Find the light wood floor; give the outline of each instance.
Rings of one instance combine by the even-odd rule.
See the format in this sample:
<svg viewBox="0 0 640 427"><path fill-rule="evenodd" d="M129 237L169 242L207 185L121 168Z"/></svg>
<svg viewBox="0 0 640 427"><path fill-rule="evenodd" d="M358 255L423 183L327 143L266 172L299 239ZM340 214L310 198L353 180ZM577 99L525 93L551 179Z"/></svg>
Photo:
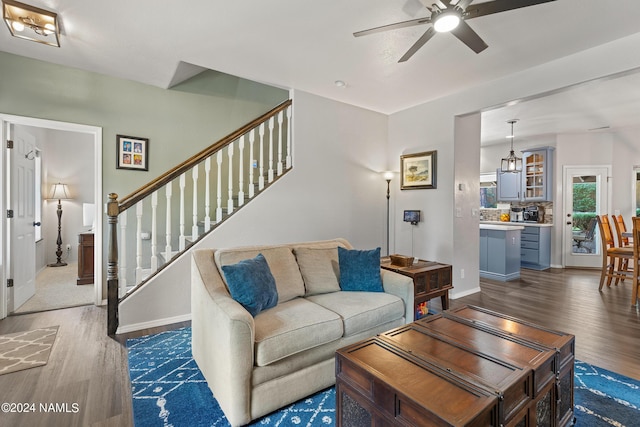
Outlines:
<svg viewBox="0 0 640 427"><path fill-rule="evenodd" d="M39 313L8 317L0 322L0 335L53 325L61 326L49 362L46 366L0 376L0 402L27 403L78 403L79 413L43 414L14 414L0 413L0 426L132 426L131 394L129 384L125 339L131 337L184 326L189 323L142 331L113 339L106 336L106 311L105 307L85 306ZM572 270L554 270L546 272L523 271L522 280L504 283L482 280L481 285L482 292L451 301L452 308L464 304L474 304L537 323L555 329L574 334L576 338L576 355L578 359L640 380L640 312L630 306L630 283L598 291L599 272Z"/></svg>

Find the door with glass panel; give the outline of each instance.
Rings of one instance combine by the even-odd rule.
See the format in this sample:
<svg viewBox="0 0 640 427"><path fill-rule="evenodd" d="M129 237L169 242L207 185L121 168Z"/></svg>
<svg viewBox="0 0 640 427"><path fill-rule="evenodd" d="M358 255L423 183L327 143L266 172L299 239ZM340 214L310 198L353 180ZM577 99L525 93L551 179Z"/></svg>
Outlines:
<svg viewBox="0 0 640 427"><path fill-rule="evenodd" d="M601 214L608 214L608 188L607 179L609 168L605 166L592 167L564 167L564 210L561 225L563 229L563 263L565 267L575 267L600 268L602 261L600 236L595 217Z"/></svg>

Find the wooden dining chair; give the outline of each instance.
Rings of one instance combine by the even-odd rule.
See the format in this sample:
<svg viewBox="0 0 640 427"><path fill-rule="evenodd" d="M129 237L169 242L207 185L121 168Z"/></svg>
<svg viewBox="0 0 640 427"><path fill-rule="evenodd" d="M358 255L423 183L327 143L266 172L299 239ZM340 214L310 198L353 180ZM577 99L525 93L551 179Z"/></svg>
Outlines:
<svg viewBox="0 0 640 427"><path fill-rule="evenodd" d="M622 235L627 231L627 229L622 215L613 215L614 224L616 231L618 242L618 246L623 247L631 246L630 242L628 237Z"/></svg>
<svg viewBox="0 0 640 427"><path fill-rule="evenodd" d="M599 290L602 290L605 277L607 278L607 287L609 287L613 278L616 279L615 284L617 285L620 280L624 280L632 272L628 270L629 260L633 259L634 248L628 247L616 247L610 222L607 214L596 216L598 223L602 245L602 254L603 258L601 276Z"/></svg>
<svg viewBox="0 0 640 427"><path fill-rule="evenodd" d="M617 236L618 247L632 247L629 239L626 235L622 235L627 231L625 222L621 214L617 215L612 215L613 220ZM624 271L630 271L631 266L629 264L629 259L623 259L619 261L619 270ZM616 285L619 279L616 278Z"/></svg>
<svg viewBox="0 0 640 427"><path fill-rule="evenodd" d="M632 294L632 306L636 306L640 289L639 275L640 267L640 217L632 217L632 235L634 255L633 256L633 283Z"/></svg>

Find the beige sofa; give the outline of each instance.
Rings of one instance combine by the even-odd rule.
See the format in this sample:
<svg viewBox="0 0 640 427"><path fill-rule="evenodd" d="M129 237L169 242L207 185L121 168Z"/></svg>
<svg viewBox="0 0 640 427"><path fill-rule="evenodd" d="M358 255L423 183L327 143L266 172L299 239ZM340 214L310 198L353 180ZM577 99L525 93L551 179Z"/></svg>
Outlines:
<svg viewBox="0 0 640 427"><path fill-rule="evenodd" d="M381 269L384 292L345 292L336 287L339 273L337 246L353 249L345 239L326 241L218 250L213 249L195 250L192 256L191 290L192 308L192 348L194 358L231 425L242 425L325 388L335 383L334 353L336 349L401 325L413 320L413 285L410 278ZM276 282L278 304L252 317L248 311L231 297L225 282L221 266L234 264L241 260L255 257L262 253Z"/></svg>

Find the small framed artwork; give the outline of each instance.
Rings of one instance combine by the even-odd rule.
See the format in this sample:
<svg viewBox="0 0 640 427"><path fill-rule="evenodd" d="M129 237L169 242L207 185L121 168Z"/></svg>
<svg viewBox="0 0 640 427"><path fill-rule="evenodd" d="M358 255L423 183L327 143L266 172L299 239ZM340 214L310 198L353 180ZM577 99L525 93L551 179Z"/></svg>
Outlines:
<svg viewBox="0 0 640 427"><path fill-rule="evenodd" d="M420 153L401 155L401 190L418 189L436 189L436 159L437 151L429 151Z"/></svg>
<svg viewBox="0 0 640 427"><path fill-rule="evenodd" d="M117 169L126 169L148 171L149 155L149 139L145 138L134 137L121 135L117 135L117 166L116 164Z"/></svg>

